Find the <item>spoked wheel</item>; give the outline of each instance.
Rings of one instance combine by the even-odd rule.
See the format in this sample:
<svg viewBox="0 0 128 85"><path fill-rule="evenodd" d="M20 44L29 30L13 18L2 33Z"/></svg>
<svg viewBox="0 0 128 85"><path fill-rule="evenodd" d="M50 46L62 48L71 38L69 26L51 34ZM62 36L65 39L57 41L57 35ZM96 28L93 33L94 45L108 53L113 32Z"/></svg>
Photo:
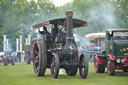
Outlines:
<svg viewBox="0 0 128 85"><path fill-rule="evenodd" d="M71 69L65 69L67 75L70 76L75 76L77 72L77 68L73 68Z"/></svg>
<svg viewBox="0 0 128 85"><path fill-rule="evenodd" d="M114 75L115 73L115 62L114 62L110 60L109 59L107 66L107 70L109 75Z"/></svg>
<svg viewBox="0 0 128 85"><path fill-rule="evenodd" d="M33 63L34 71L36 76L44 76L46 68L47 61L46 54L46 50L45 45L43 41L37 41L34 46L33 55Z"/></svg>
<svg viewBox="0 0 128 85"><path fill-rule="evenodd" d="M82 54L80 58L80 62L79 60L80 65L79 69L80 77L82 78L86 78L88 74L88 58Z"/></svg>
<svg viewBox="0 0 128 85"><path fill-rule="evenodd" d="M57 54L53 53L51 61L51 65L50 66L51 70L51 74L53 78L57 78L59 73L59 58Z"/></svg>
<svg viewBox="0 0 128 85"><path fill-rule="evenodd" d="M97 57L98 59L97 55L94 59L94 68L96 73L104 73L105 69L105 64L98 64L97 59L98 61Z"/></svg>

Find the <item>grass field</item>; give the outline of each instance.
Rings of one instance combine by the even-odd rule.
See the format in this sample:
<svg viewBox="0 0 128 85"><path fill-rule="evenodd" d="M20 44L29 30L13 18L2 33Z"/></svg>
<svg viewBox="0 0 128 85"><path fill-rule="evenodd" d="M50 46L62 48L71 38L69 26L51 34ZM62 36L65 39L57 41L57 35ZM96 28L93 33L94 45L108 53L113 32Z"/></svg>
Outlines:
<svg viewBox="0 0 128 85"><path fill-rule="evenodd" d="M16 63L16 65L14 66L11 65L5 66L4 67L2 63L0 63L0 85L128 85L128 73L124 73L121 71L116 72L116 75L114 76L108 76L106 72L101 74L95 73L93 68L93 64L90 63L89 66L89 73L87 78L85 79L81 79L79 75L79 73L77 73L77 76L72 76L74 77L69 76L65 75L67 74L59 75L58 79L53 79L50 74L50 71L48 70L47 69L45 77L37 77L34 75L32 63L31 65L27 65L24 63Z"/></svg>

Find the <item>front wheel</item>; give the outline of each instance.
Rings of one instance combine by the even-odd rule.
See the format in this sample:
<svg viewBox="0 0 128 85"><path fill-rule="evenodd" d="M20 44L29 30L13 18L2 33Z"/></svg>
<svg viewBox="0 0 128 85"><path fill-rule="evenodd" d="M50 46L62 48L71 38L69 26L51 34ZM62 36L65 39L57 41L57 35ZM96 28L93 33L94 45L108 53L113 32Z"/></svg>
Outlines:
<svg viewBox="0 0 128 85"><path fill-rule="evenodd" d="M109 75L114 75L115 73L115 62L110 60L109 59L107 66L107 70Z"/></svg>
<svg viewBox="0 0 128 85"><path fill-rule="evenodd" d="M59 58L57 54L55 53L53 53L51 61L50 69L51 67L51 73L52 77L56 79L58 77L59 71Z"/></svg>
<svg viewBox="0 0 128 85"><path fill-rule="evenodd" d="M88 74L88 60L87 56L82 55L81 54L79 64L80 64L79 71L81 79L82 78L86 78Z"/></svg>

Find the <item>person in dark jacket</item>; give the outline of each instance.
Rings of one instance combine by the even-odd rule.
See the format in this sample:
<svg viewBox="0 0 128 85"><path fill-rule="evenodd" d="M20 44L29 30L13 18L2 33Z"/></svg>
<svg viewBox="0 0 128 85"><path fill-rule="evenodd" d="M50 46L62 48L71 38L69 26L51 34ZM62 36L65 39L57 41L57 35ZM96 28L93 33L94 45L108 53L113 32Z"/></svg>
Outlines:
<svg viewBox="0 0 128 85"><path fill-rule="evenodd" d="M43 30L44 31L40 31L40 30L39 28L39 32L42 36L44 40L47 34L48 36L49 32L48 33L47 29L44 25Z"/></svg>
<svg viewBox="0 0 128 85"><path fill-rule="evenodd" d="M47 29L44 25L43 30L44 31L40 31L40 30L39 28L39 33L43 35L50 32L47 31Z"/></svg>

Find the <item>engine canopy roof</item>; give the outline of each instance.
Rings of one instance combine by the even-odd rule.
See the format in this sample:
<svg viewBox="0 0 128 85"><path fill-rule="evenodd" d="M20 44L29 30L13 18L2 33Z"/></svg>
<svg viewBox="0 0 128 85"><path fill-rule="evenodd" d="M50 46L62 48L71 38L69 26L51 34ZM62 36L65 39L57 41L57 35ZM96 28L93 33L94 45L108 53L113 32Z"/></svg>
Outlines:
<svg viewBox="0 0 128 85"><path fill-rule="evenodd" d="M60 18L56 19L53 19L39 24L34 25L33 28L34 29L35 29L46 26L47 25L51 24L55 25L53 24L61 25L65 27L66 19L64 18ZM84 27L82 26L87 26L87 22L84 21L79 19L72 19L73 27L73 28Z"/></svg>

